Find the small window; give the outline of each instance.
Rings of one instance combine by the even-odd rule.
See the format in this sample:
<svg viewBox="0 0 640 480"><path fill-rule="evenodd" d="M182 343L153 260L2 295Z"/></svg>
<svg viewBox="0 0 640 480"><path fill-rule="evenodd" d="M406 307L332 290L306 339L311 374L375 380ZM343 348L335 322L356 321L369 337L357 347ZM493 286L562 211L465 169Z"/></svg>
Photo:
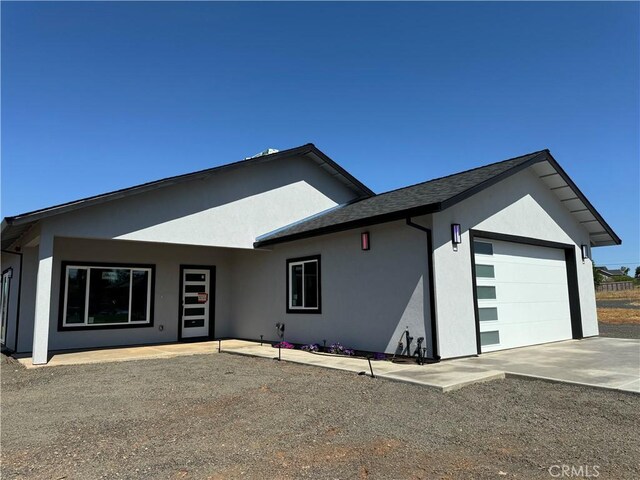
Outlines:
<svg viewBox="0 0 640 480"><path fill-rule="evenodd" d="M476 276L476 277L485 278L495 278L494 266L490 265L486 265L476 264L475 268Z"/></svg>
<svg viewBox="0 0 640 480"><path fill-rule="evenodd" d="M320 313L320 256L316 256L297 259L287 260L287 313Z"/></svg>
<svg viewBox="0 0 640 480"><path fill-rule="evenodd" d="M151 324L152 284L153 268L144 266L78 265L63 263L63 297L62 327L74 328L79 327L124 326Z"/></svg>
<svg viewBox="0 0 640 480"><path fill-rule="evenodd" d="M477 298L480 299L496 299L496 288L493 286L478 286L477 289Z"/></svg>
<svg viewBox="0 0 640 480"><path fill-rule="evenodd" d="M499 331L495 331L481 332L480 334L481 346L485 346L496 345L500 343Z"/></svg>
<svg viewBox="0 0 640 480"><path fill-rule="evenodd" d="M474 248L475 254L488 255L493 255L493 246L491 243L476 241L474 241Z"/></svg>
<svg viewBox="0 0 640 480"><path fill-rule="evenodd" d="M479 313L479 320L482 321L497 321L498 319L498 315L497 308L495 307L490 307L488 308L480 308L478 309Z"/></svg>

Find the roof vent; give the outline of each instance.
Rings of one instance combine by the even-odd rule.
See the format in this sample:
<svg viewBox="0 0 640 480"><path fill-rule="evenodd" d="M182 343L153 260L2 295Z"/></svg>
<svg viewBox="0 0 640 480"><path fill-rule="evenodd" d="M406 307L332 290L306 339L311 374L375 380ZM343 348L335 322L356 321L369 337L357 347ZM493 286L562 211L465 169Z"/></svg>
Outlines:
<svg viewBox="0 0 640 480"><path fill-rule="evenodd" d="M246 157L245 160L248 159L255 158L259 157L276 153L280 152L279 151L278 149L271 148L267 148L267 149L254 155L250 157Z"/></svg>

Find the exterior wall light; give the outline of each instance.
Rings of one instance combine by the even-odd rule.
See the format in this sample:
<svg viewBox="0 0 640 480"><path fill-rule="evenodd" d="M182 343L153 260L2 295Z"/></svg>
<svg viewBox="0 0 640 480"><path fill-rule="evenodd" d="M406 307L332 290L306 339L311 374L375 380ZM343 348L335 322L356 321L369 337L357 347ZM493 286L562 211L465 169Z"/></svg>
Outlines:
<svg viewBox="0 0 640 480"><path fill-rule="evenodd" d="M369 232L362 232L361 235L361 250L366 251L370 250L370 237Z"/></svg>
<svg viewBox="0 0 640 480"><path fill-rule="evenodd" d="M583 263L588 257L589 259L588 251L588 247L586 244L582 244L581 247L581 251Z"/></svg>
<svg viewBox="0 0 640 480"><path fill-rule="evenodd" d="M462 243L461 232L461 228L460 224L451 224L451 231L452 243L456 246Z"/></svg>

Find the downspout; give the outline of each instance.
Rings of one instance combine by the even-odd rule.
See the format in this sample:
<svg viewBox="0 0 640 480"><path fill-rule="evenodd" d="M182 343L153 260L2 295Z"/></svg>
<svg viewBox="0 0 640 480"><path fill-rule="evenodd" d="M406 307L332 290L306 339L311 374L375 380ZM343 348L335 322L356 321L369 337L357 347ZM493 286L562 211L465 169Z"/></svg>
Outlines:
<svg viewBox="0 0 640 480"><path fill-rule="evenodd" d="M422 231L426 233L428 256L428 275L429 287L430 303L431 344L433 355L433 359L437 362L441 361L438 350L438 342L435 300L434 271L433 268L433 249L432 230L416 223L412 222L410 217L405 220L407 225Z"/></svg>
<svg viewBox="0 0 640 480"><path fill-rule="evenodd" d="M18 282L18 296L16 308L16 328L14 348L14 353L17 353L18 348L19 323L20 315L21 289L22 279L23 257L23 253L6 250L1 250L1 252L11 254L17 255L20 257L19 262L19 270L20 270Z"/></svg>

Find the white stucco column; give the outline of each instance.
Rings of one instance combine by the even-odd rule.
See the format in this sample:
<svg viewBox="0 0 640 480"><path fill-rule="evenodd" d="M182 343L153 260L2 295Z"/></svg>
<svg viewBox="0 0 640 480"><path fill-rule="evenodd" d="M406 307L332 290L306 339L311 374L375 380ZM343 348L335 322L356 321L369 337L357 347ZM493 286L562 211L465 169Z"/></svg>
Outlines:
<svg viewBox="0 0 640 480"><path fill-rule="evenodd" d="M52 276L53 262L53 236L47 235L41 235L39 247L39 258L36 287L35 308L33 338L33 349L32 358L33 364L46 364L48 360L48 346L51 303Z"/></svg>

